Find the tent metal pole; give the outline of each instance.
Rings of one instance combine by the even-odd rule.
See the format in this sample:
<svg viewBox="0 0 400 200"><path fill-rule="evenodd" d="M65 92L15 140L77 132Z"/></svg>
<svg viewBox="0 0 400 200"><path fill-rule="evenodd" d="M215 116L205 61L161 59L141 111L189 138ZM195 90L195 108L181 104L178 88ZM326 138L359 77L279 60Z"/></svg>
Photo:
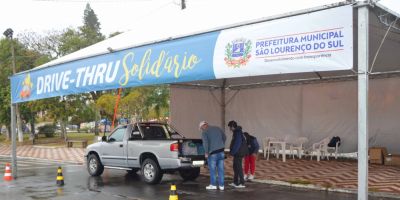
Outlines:
<svg viewBox="0 0 400 200"><path fill-rule="evenodd" d="M368 73L369 69L368 64L368 35L369 9L368 4L358 8L358 200L368 200L368 85L369 77Z"/></svg>
<svg viewBox="0 0 400 200"><path fill-rule="evenodd" d="M12 104L11 102L11 132L12 148L11 153L12 171L12 176L13 178L17 178L17 165L16 146L16 141L17 137L16 126L16 104Z"/></svg>
<svg viewBox="0 0 400 200"><path fill-rule="evenodd" d="M223 79L223 81L221 89L221 129L224 130L225 130L226 114L226 99L225 101L226 96L225 89L226 91L225 85L226 87L226 79Z"/></svg>

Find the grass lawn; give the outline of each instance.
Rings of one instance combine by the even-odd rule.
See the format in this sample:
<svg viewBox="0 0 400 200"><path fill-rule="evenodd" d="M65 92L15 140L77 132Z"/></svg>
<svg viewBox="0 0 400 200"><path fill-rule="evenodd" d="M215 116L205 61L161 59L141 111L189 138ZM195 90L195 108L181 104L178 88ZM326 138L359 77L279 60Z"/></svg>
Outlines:
<svg viewBox="0 0 400 200"><path fill-rule="evenodd" d="M35 145L46 146L57 147L61 147L66 146L66 144L64 140L64 138L60 138L60 134L58 133L57 133L53 136L55 137L47 138L46 139L45 135L39 135L39 139L35 139ZM95 138L98 137L93 133L86 133L68 132L67 134L67 138L73 140L87 140L89 145L95 142ZM19 146L24 145L32 145L32 141L30 140L29 139L29 135L24 134L24 142L21 143L17 142L18 147ZM10 143L12 142L7 140L5 135L0 135L0 144L12 144ZM81 144L74 144L78 146Z"/></svg>

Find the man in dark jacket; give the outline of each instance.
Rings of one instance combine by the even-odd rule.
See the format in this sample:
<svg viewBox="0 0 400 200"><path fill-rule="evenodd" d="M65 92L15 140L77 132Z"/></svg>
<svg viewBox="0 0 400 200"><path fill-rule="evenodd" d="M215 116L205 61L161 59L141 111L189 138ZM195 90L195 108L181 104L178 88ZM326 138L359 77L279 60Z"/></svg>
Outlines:
<svg viewBox="0 0 400 200"><path fill-rule="evenodd" d="M233 157L234 182L230 185L236 188L245 188L244 182L245 183L242 166L242 162L243 158L248 152L247 143L243 134L241 127L239 127L235 121L229 121L228 125L230 129L233 133L232 139L230 147L230 153Z"/></svg>

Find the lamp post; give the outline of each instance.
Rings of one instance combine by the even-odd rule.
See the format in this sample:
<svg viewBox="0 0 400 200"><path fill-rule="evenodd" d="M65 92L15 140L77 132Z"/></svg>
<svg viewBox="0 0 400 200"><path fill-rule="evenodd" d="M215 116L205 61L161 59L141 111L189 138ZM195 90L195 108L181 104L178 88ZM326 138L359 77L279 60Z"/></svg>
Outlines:
<svg viewBox="0 0 400 200"><path fill-rule="evenodd" d="M16 72L16 68L15 51L13 39L13 30L10 28L8 28L3 34L9 39L11 40L11 44L12 62L12 66L13 74L17 73ZM17 126L18 134L18 138L19 142L23 142L23 133L21 123L22 122L19 111L18 104L15 104L15 109L17 120L16 122Z"/></svg>
<svg viewBox="0 0 400 200"><path fill-rule="evenodd" d="M12 149L11 154L12 164L12 177L16 178L17 176L17 166L16 147L16 122L17 120L18 134L22 134L20 126L20 118L18 109L18 105L11 102L11 131ZM12 66L13 74L17 73L16 72L15 65L15 53L13 39L13 29L9 28L3 33L6 38L10 39L11 43L12 62Z"/></svg>

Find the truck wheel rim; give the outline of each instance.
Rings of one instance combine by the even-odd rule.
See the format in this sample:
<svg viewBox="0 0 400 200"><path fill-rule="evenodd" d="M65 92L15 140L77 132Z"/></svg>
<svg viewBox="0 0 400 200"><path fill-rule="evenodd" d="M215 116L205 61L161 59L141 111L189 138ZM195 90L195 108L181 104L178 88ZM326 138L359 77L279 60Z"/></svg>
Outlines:
<svg viewBox="0 0 400 200"><path fill-rule="evenodd" d="M144 168L144 175L146 179L151 180L154 178L155 171L153 165L151 164L146 164Z"/></svg>
<svg viewBox="0 0 400 200"><path fill-rule="evenodd" d="M97 161L96 160L92 158L91 160L90 158L89 164L89 168L91 172L95 172L97 169Z"/></svg>

